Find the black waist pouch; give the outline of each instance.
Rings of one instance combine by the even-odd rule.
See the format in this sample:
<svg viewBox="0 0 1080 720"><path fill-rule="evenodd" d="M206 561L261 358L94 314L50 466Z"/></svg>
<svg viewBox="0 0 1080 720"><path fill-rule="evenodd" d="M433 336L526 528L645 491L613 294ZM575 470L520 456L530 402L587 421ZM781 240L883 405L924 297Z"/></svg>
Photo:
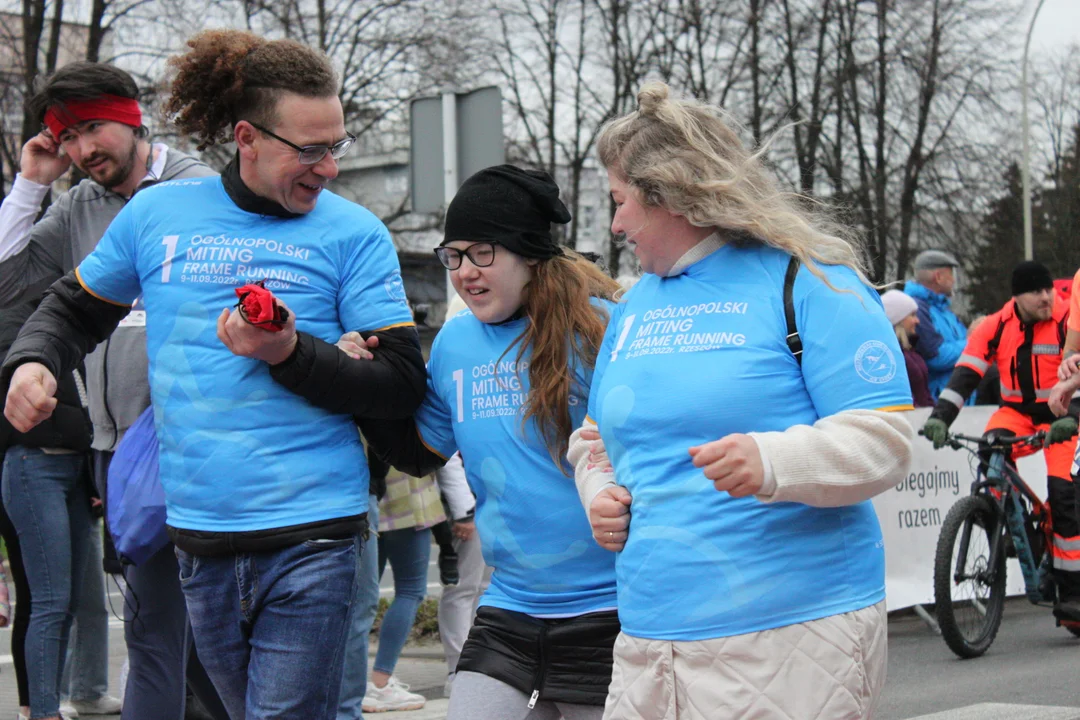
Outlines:
<svg viewBox="0 0 1080 720"><path fill-rule="evenodd" d="M621 629L616 611L597 612L566 619L538 619L522 613L485 606L478 609L475 622L463 647L456 670L480 673L505 683L530 696L530 708L539 700L601 706L605 703L611 678L613 659L613 645Z"/></svg>

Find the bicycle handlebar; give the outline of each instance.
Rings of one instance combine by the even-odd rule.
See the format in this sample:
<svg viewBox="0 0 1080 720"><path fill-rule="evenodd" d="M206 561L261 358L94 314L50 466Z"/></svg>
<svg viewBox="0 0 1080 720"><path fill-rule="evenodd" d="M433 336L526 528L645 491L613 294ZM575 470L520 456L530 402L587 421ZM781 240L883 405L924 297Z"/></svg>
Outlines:
<svg viewBox="0 0 1080 720"><path fill-rule="evenodd" d="M962 443L971 443L987 446L992 449L1007 449L1017 445L1025 445L1045 447L1047 431L1039 431L1033 434L1024 436L999 436L989 439L982 436L971 436L958 433L951 433L947 435L946 444L956 449L963 449Z"/></svg>

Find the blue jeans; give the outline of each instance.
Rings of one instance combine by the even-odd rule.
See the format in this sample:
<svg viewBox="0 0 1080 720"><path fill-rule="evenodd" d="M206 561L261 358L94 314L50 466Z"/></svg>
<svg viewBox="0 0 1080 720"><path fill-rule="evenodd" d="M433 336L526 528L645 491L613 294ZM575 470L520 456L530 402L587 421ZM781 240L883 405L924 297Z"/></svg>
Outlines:
<svg viewBox="0 0 1080 720"><path fill-rule="evenodd" d="M199 655L230 716L240 720L335 720L342 674L342 663L363 540L355 537L338 540L310 540L278 550L220 556L195 556L176 548L180 578Z"/></svg>
<svg viewBox="0 0 1080 720"><path fill-rule="evenodd" d="M105 574L102 567L103 545L103 529L101 520L92 519L87 538L88 548L87 563L69 641L69 651L61 684L61 696L80 701L93 701L104 697L108 691L108 624L109 616L106 604Z"/></svg>
<svg viewBox="0 0 1080 720"><path fill-rule="evenodd" d="M61 679L74 609L77 605L86 564L90 514L86 457L81 454L47 454L38 449L15 446L7 450L3 470L3 501L18 535L31 596L31 612L25 647L31 719L50 717L58 714Z"/></svg>
<svg viewBox="0 0 1080 720"><path fill-rule="evenodd" d="M359 720L362 716L362 702L366 693L368 653L371 628L377 612L379 597L378 551L376 530L379 517L377 496L371 494L368 515L368 521L372 529L370 538L361 555L356 595L344 657L340 697L337 720Z"/></svg>
<svg viewBox="0 0 1080 720"><path fill-rule="evenodd" d="M384 617L379 634L379 643L374 665L374 671L392 674L415 620L417 610L426 593L428 568L431 550L431 529L406 528L382 533L379 539L379 575L380 579L388 560L392 568L394 580L394 598Z"/></svg>

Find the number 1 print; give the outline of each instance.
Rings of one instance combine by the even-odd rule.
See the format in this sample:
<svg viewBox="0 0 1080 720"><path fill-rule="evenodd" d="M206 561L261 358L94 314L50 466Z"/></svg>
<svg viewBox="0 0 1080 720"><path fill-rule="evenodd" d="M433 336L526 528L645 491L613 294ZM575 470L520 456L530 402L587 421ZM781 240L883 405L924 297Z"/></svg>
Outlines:
<svg viewBox="0 0 1080 720"><path fill-rule="evenodd" d="M454 371L452 375L455 382L456 388L457 422L460 423L464 421L463 398L463 369L459 369Z"/></svg>
<svg viewBox="0 0 1080 720"><path fill-rule="evenodd" d="M180 235L168 235L163 237L162 243L166 248L166 256L162 266L162 283L168 283L171 275L171 268L177 244Z"/></svg>

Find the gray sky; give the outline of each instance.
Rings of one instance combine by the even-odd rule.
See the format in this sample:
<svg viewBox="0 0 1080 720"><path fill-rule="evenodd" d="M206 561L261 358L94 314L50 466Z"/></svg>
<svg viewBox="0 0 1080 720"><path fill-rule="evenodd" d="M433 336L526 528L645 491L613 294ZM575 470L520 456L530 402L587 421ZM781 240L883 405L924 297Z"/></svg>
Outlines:
<svg viewBox="0 0 1080 720"><path fill-rule="evenodd" d="M1080 0L1046 0L1036 22L1032 37L1032 52L1061 50L1070 43L1080 43ZM1026 0L1029 9L1026 18L1030 18L1030 13L1037 4L1037 0ZM1019 30L1020 35L1026 31L1027 27L1025 23Z"/></svg>

